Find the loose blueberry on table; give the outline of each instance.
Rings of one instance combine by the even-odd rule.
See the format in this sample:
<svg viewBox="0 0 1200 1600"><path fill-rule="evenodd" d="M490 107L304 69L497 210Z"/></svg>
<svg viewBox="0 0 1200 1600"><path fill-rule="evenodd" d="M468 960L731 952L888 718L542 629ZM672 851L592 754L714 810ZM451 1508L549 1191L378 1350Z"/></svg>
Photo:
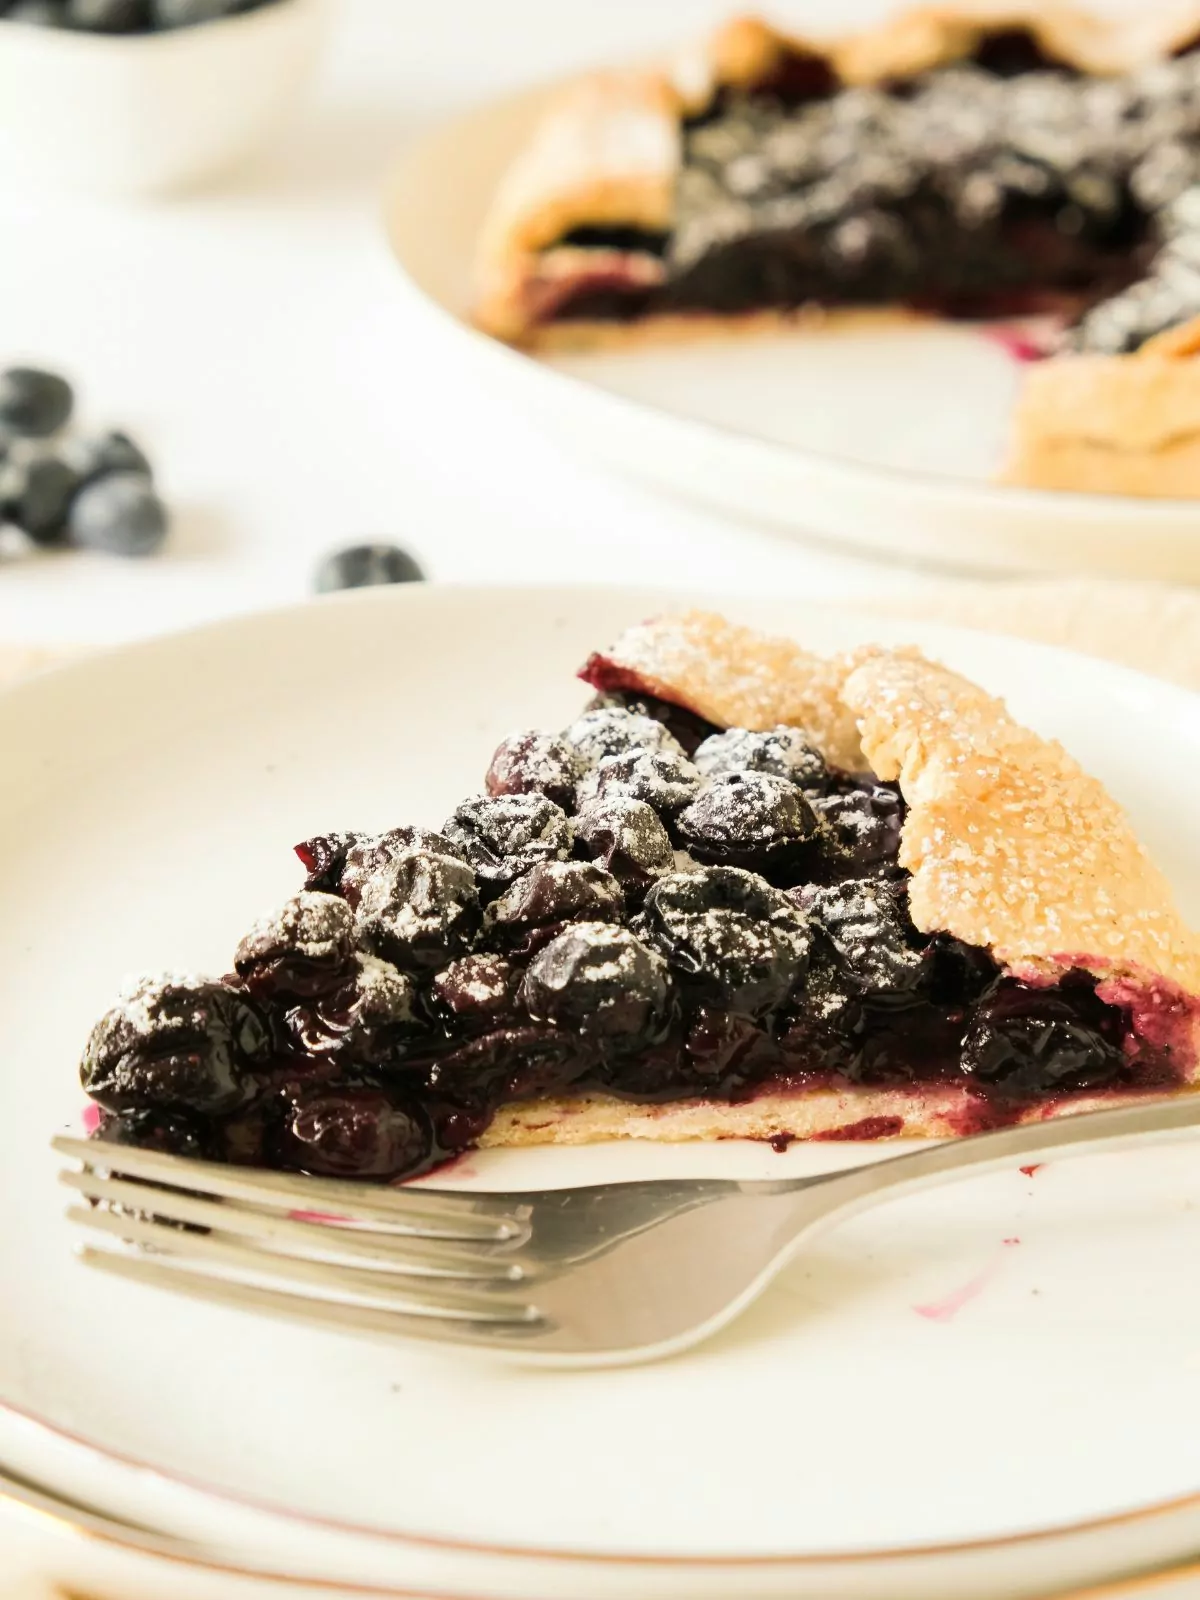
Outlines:
<svg viewBox="0 0 1200 1600"><path fill-rule="evenodd" d="M247 933L221 981L175 976L139 980L94 1028L82 1062L82 1085L102 1109L97 1138L169 1152L336 1177L388 1181L428 1170L481 1140L501 1109L542 1102L544 1117L566 1116L582 1096L665 1109L678 1102L735 1108L760 1096L838 1092L850 1109L819 1137L877 1138L904 1131L893 1097L955 1089L959 1133L1008 1123L1082 1095L1177 1088L1191 1067L1163 1032L1137 1037L1129 1006L1101 996L1089 970L1024 981L979 947L914 926L900 844L907 805L897 785L830 765L802 729L725 727L649 693L608 688L562 732L523 730L502 741L486 770L486 793L466 798L437 830L405 825L381 834L328 833L295 847L308 876L294 898ZM881 1093L892 1094L890 1114L871 1114Z"/></svg>
<svg viewBox="0 0 1200 1600"><path fill-rule="evenodd" d="M72 546L126 556L146 556L161 547L169 530L169 512L154 486L151 465L139 446L123 432L113 430L97 435L65 435L74 411L74 393L68 382L58 374L34 368L16 367L0 372L0 521L20 530L34 545L48 547Z"/></svg>

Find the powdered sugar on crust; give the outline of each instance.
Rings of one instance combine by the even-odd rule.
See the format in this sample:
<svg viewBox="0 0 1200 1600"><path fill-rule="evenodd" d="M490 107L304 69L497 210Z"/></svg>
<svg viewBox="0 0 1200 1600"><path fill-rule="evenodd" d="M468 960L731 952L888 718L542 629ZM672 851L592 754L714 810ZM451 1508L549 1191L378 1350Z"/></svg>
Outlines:
<svg viewBox="0 0 1200 1600"><path fill-rule="evenodd" d="M853 771L865 765L855 720L841 698L842 684L856 657L823 658L802 649L791 640L763 635L709 613L694 611L679 616L658 618L628 629L609 650L592 655L580 675L599 690L634 689L683 706L719 725L766 732L782 724L801 728L831 764Z"/></svg>
<svg viewBox="0 0 1200 1600"><path fill-rule="evenodd" d="M880 778L898 780L910 808L902 835L900 862L911 872L910 907L914 923L924 931L946 930L969 944L986 947L1008 967L1054 976L1071 964L1114 977L1155 975L1191 994L1200 993L1200 937L1183 923L1166 880L1139 843L1125 814L1103 787L1058 745L1016 724L1001 702L947 669L911 653L880 652L861 663L845 680L845 700L860 720L864 750Z"/></svg>

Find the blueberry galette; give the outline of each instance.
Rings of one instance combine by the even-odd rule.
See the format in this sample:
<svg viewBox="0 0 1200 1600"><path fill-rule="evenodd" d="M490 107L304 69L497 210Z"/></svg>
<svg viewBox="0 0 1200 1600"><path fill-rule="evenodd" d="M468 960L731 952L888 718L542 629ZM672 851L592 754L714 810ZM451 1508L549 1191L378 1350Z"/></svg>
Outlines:
<svg viewBox="0 0 1200 1600"><path fill-rule="evenodd" d="M700 49L654 67L596 74L572 84L550 106L499 186L480 246L477 318L484 328L516 343L577 346L722 325L756 325L869 305L960 318L1054 311L1060 331L1044 359L1026 373L1005 477L1025 485L1163 496L1200 495L1200 16L1148 8L1120 23L1032 4L958 11L923 7L862 35L814 44L745 18L724 28Z"/></svg>
<svg viewBox="0 0 1200 1600"><path fill-rule="evenodd" d="M1200 1076L1200 945L1114 800L1060 748L1014 723L1001 702L914 651L870 649L829 660L697 612L636 627L582 670L598 696L562 732L522 731L503 741L488 766L485 793L465 799L439 827L323 834L296 847L308 878L292 900L249 930L222 980L172 976L137 981L94 1029L83 1060L82 1083L101 1108L98 1137L216 1159L381 1181L421 1171L470 1146L638 1138L866 1139L959 1134L1092 1106L1106 1099L1181 1091Z"/></svg>

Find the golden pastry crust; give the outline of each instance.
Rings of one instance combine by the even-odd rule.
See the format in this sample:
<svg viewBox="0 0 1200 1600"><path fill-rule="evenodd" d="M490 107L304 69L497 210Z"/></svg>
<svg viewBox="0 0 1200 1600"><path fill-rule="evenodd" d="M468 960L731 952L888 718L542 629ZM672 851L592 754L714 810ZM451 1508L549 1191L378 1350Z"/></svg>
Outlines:
<svg viewBox="0 0 1200 1600"><path fill-rule="evenodd" d="M1046 55L1095 76L1127 71L1166 56L1200 37L1200 9L1190 0L1186 4L1106 19L1067 5L1002 4L915 7L866 32L823 41L787 34L756 18L736 18L699 46L658 64L629 71L593 74L570 85L552 103L499 188L480 243L475 318L482 328L510 342L541 348L575 350L796 322L793 313L652 316L625 323L586 321L554 323L551 312L569 287L594 282L652 288L664 275L659 257L632 249L598 255L553 247L572 227L609 225L664 233L672 226L675 186L682 158L681 120L710 101L719 88L763 82L785 59L809 56L845 84L869 84L917 73L969 56L989 33L1026 29ZM1010 455L999 479L1019 487L1189 499L1200 493L1200 374L1194 337L1178 342L1175 330L1130 356L1056 356L1029 371L1021 388Z"/></svg>
<svg viewBox="0 0 1200 1600"><path fill-rule="evenodd" d="M592 656L582 675L597 688L632 687L682 705L715 723L764 731L785 724L804 728L832 763L850 771L863 768L864 760L855 717L843 700L843 683L858 657L824 658L804 650L791 639L768 636L736 625L713 613L693 611L674 617L659 618L626 631L611 649Z"/></svg>
<svg viewBox="0 0 1200 1600"><path fill-rule="evenodd" d="M1033 366L1026 374L1015 413L1012 454L1002 474L1003 481L1019 486L1166 498L1194 496L1200 489L1200 365L1195 358L1200 347L1200 319L1195 319L1150 340L1134 354L1119 356L1089 354L1063 355Z"/></svg>

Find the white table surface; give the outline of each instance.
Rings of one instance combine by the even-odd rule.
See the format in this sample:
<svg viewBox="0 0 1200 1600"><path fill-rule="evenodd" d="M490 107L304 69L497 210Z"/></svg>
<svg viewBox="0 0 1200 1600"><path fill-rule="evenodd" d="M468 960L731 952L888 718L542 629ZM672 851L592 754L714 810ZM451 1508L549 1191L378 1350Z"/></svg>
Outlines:
<svg viewBox="0 0 1200 1600"><path fill-rule="evenodd" d="M437 580L683 582L702 587L830 592L912 586L924 578L731 522L611 478L562 454L521 417L506 414L441 367L438 330L398 293L380 222L380 193L390 158L403 141L439 115L532 79L685 35L729 9L715 0L339 0L335 34L309 109L282 145L224 185L166 202L130 205L7 189L0 196L0 361L22 358L61 368L76 380L86 421L125 426L147 445L178 518L169 556L140 563L74 555L0 560L0 639L115 641L306 596L321 552L370 537L406 544ZM792 17L848 18L848 0L784 5Z"/></svg>

